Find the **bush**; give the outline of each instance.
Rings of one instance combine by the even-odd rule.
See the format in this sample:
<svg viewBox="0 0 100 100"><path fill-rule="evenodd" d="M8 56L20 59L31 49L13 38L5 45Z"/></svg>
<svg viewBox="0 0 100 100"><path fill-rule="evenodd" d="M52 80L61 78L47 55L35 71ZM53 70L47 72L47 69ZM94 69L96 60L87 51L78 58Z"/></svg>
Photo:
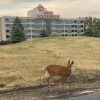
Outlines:
<svg viewBox="0 0 100 100"><path fill-rule="evenodd" d="M24 32L24 28L22 24L21 23L21 22L17 16L15 20L14 21L14 22L11 33L11 41L12 43L16 43L21 42L26 40L26 33Z"/></svg>
<svg viewBox="0 0 100 100"><path fill-rule="evenodd" d="M42 30L40 34L40 37L48 37L50 35L44 30Z"/></svg>
<svg viewBox="0 0 100 100"><path fill-rule="evenodd" d="M1 42L0 40L0 45L4 45L5 43L5 41L3 39Z"/></svg>
<svg viewBox="0 0 100 100"><path fill-rule="evenodd" d="M5 84L0 84L0 88L2 88L6 86Z"/></svg>
<svg viewBox="0 0 100 100"><path fill-rule="evenodd" d="M0 45L4 45L12 43L10 41L6 41L2 40L1 42L0 40Z"/></svg>
<svg viewBox="0 0 100 100"><path fill-rule="evenodd" d="M51 37L55 37L60 36L59 34L55 33L50 35Z"/></svg>

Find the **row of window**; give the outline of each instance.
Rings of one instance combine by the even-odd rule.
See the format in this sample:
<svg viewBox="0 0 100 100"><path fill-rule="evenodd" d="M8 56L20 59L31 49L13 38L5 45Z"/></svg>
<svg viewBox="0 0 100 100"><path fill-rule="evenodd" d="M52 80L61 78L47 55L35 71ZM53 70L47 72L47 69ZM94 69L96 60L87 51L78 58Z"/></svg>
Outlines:
<svg viewBox="0 0 100 100"><path fill-rule="evenodd" d="M84 23L84 21L82 20L72 20L74 19L70 20L66 20L68 19L64 20L56 19L58 20L54 19L56 20L49 19L51 20L47 19L36 19L38 18L34 19L26 19L22 18L24 19L20 18L19 18L22 23L30 23L28 22L38 23L47 22L48 20L52 23L61 24L62 23L66 23L70 24L73 23L71 24L75 23L80 24L80 23ZM14 22L15 18L5 18L5 21L8 22Z"/></svg>
<svg viewBox="0 0 100 100"><path fill-rule="evenodd" d="M40 30L32 30L32 32L36 33L34 32L39 33L42 31ZM25 33L31 33L31 30L25 30ZM6 33L10 33L11 31L12 30L6 29Z"/></svg>
<svg viewBox="0 0 100 100"><path fill-rule="evenodd" d="M65 27L65 28L83 28L84 27L84 25L51 25L51 28L64 28ZM32 27L32 28L42 28L43 26L42 25L33 25L32 26L28 24L28 25L23 25L24 26L24 28L29 28ZM12 28L13 26L12 24L6 24L6 26L7 28ZM45 26L45 25L44 26Z"/></svg>
<svg viewBox="0 0 100 100"><path fill-rule="evenodd" d="M38 37L38 35L27 35L26 37L27 39L34 38ZM77 36L79 34L70 34L73 36ZM68 36L68 34L62 34L62 36ZM10 38L10 35L6 35L6 38Z"/></svg>
<svg viewBox="0 0 100 100"><path fill-rule="evenodd" d="M68 33L73 32L83 32L83 30L51 30L51 32L60 32L58 33L63 32L70 32ZM33 32L36 33L34 32L39 33L42 31L40 30L25 30L25 33L29 33ZM12 31L7 29L6 32L6 33L10 33Z"/></svg>
<svg viewBox="0 0 100 100"><path fill-rule="evenodd" d="M65 28L63 27L68 28L83 28L85 26L81 25L53 25L50 27L55 28Z"/></svg>
<svg viewBox="0 0 100 100"><path fill-rule="evenodd" d="M72 36L78 36L80 34L69 34ZM68 36L68 34L62 34L62 36Z"/></svg>
<svg viewBox="0 0 100 100"><path fill-rule="evenodd" d="M61 24L64 23L69 24L78 23L76 24L84 23L84 21L82 20L55 20L51 22L54 23Z"/></svg>
<svg viewBox="0 0 100 100"><path fill-rule="evenodd" d="M62 33L66 32L67 33L74 33L72 32L80 33L85 31L83 30L52 30L52 32Z"/></svg>
<svg viewBox="0 0 100 100"><path fill-rule="evenodd" d="M42 31L40 30L25 30L25 33L29 33L33 32L36 33L40 33Z"/></svg>
<svg viewBox="0 0 100 100"><path fill-rule="evenodd" d="M26 39L33 37L31 38L38 37L39 33L38 35L29 35L25 36L28 38ZM54 32L58 32L56 33L63 32L64 32L63 30L61 31L55 30L57 31L51 31ZM78 31L77 30L73 31L75 30L70 31L73 33L73 32L77 32L78 33ZM10 35L6 35L6 38L10 38ZM67 36L67 34L62 34L62 36ZM77 34L72 34L72 36L77 35ZM79 32L83 32L83 30L79 31ZM65 32L67 32L69 31L65 30Z"/></svg>
<svg viewBox="0 0 100 100"><path fill-rule="evenodd" d="M27 35L26 37L27 39L32 37L33 38L39 36L37 35ZM6 35L6 38L10 38L10 35Z"/></svg>

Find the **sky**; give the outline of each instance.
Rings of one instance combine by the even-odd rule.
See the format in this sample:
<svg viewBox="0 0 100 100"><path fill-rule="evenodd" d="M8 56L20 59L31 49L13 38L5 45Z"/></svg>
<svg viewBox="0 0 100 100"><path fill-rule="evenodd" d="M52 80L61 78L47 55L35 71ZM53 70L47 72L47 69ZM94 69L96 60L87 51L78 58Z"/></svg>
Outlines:
<svg viewBox="0 0 100 100"><path fill-rule="evenodd" d="M54 14L58 14L63 18L71 18L82 17L91 16L96 17L100 17L100 0L0 0L0 16L27 16L27 11L28 11L36 7L40 4L41 4L45 7L50 11L54 11Z"/></svg>

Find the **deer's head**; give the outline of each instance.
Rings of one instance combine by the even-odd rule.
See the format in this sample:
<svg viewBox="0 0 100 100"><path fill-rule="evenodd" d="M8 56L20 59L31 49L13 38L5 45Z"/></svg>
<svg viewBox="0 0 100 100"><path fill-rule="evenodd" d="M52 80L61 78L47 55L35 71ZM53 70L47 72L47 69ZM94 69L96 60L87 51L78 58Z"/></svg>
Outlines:
<svg viewBox="0 0 100 100"><path fill-rule="evenodd" d="M71 62L69 59L68 62L67 67L70 68L71 68L74 63L74 61Z"/></svg>

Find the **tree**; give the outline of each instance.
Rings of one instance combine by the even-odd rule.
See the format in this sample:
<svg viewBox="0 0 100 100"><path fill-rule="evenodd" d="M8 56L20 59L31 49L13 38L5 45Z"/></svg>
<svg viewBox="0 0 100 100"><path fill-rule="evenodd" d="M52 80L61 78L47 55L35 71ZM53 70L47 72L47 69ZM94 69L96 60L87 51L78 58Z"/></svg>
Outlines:
<svg viewBox="0 0 100 100"><path fill-rule="evenodd" d="M14 22L11 33L11 42L15 43L25 41L26 39L26 33L25 35L23 24L22 26L21 22L17 16L14 21Z"/></svg>
<svg viewBox="0 0 100 100"><path fill-rule="evenodd" d="M49 36L47 32L43 29L40 34L40 37L48 37Z"/></svg>
<svg viewBox="0 0 100 100"><path fill-rule="evenodd" d="M85 17L85 34L83 35L89 36L100 37L100 19L95 17L94 18L92 17Z"/></svg>
<svg viewBox="0 0 100 100"><path fill-rule="evenodd" d="M100 37L100 21L99 19L95 25L95 35L96 37Z"/></svg>
<svg viewBox="0 0 100 100"><path fill-rule="evenodd" d="M93 31L92 27L89 26L86 30L84 34L84 35L88 36L92 36L93 35Z"/></svg>

